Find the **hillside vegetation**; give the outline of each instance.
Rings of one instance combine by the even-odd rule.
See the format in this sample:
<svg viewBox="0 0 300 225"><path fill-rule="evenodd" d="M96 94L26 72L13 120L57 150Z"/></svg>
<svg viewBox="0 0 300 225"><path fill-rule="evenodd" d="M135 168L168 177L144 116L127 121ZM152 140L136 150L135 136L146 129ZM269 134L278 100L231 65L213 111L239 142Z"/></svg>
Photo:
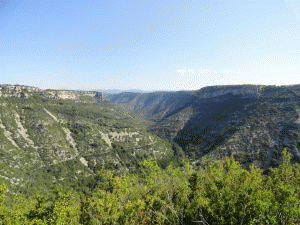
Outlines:
<svg viewBox="0 0 300 225"><path fill-rule="evenodd" d="M92 197L81 196L77 198L74 192L66 192L55 188L53 197L37 195L29 198L22 195L16 197L11 207L4 206L3 197L7 189L4 185L0 186L0 224L7 224L121 224L231 224L300 224L300 182L299 177L300 169L299 164L290 166L290 158L285 149L283 153L284 160L280 167L271 171L271 176L263 176L261 170L252 165L250 172L242 169L240 164L233 159L227 158L223 165L220 161L211 164L204 170L200 168L193 170L187 161L182 169L170 166L165 170L161 170L153 159L142 162L137 173L124 174L120 176L111 171L100 170L101 181L96 186Z"/></svg>
<svg viewBox="0 0 300 225"><path fill-rule="evenodd" d="M300 107L300 85L286 86L242 85L226 85L206 87L193 91L164 92L148 93L129 93L113 94L106 97L112 102L137 115L143 115L145 119L154 122L147 127L147 131L160 137L176 143L182 148L186 155L192 159L193 164L205 166L207 162L224 161L226 156L234 159L242 164L243 168L250 170L250 166L254 164L263 170L266 175L270 169L278 167L282 161L282 156L280 149L286 148L291 155L293 163L300 163L300 133L299 129ZM131 106L130 110L124 106Z"/></svg>
<svg viewBox="0 0 300 225"><path fill-rule="evenodd" d="M37 192L48 193L57 184L62 184L69 188L77 185L80 180L89 177L95 177L96 173L103 168L124 172L136 170L138 163L145 159L154 158L160 166L166 167L172 161L177 160L172 143L149 133L128 112L108 101L96 101L94 96L78 96L85 99L78 103L72 99L55 99L47 97L43 92L33 93L26 97L18 97L18 90L8 92L5 88L1 91L3 95L14 95L0 98L0 159L1 163L0 172L0 182L8 185L10 194L21 193L32 194ZM76 100L75 96L68 94Z"/></svg>
<svg viewBox="0 0 300 225"><path fill-rule="evenodd" d="M300 85L278 87L257 85L213 86L193 91L142 93L125 93L104 95L98 92L48 90L16 85L0 85L0 224L300 224L300 163Z"/></svg>

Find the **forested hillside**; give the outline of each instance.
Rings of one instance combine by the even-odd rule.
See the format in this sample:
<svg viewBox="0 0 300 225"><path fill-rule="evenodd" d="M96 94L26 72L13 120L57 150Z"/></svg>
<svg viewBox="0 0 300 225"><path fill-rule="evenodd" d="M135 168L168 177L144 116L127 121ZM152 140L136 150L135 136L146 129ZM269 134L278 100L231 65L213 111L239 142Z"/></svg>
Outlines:
<svg viewBox="0 0 300 225"><path fill-rule="evenodd" d="M177 160L173 150L174 146L169 142L149 133L143 129L143 124L133 118L128 112L108 101L97 99L99 95L91 96L78 96L68 91L65 99L60 95L54 94L52 98L48 91L32 92L25 96L26 90L12 86L4 86L0 100L0 138L1 142L0 153L1 157L0 182L7 184L9 189L9 193L34 193L38 192L47 193L57 184L62 184L67 187L79 185L79 180L88 177L94 177L97 172L103 168L123 172L136 170L138 163L145 159L154 158L162 166L166 167L172 160Z"/></svg>
<svg viewBox="0 0 300 225"><path fill-rule="evenodd" d="M278 167L282 160L280 149L286 147L292 158L292 163L299 162L300 147L299 128L300 85L286 86L246 85L227 85L223 86L217 86L205 87L199 90L185 92L165 93L161 92L144 94L126 93L111 95L107 98L126 109L125 105L131 105L131 111L137 115L142 115L154 123L147 126L148 131L160 137L176 143L182 148L186 155L190 157L195 165L204 165L208 162L224 161L226 156L233 158L242 164L245 169L250 169L250 165L255 164L267 174L272 167Z"/></svg>
<svg viewBox="0 0 300 225"><path fill-rule="evenodd" d="M207 87L199 90L186 92L126 93L107 95L97 92L47 90L15 85L5 85L0 88L1 92L0 101L0 224L202 224L299 224L300 212L299 123L300 113L299 102L300 86L270 86L244 85Z"/></svg>

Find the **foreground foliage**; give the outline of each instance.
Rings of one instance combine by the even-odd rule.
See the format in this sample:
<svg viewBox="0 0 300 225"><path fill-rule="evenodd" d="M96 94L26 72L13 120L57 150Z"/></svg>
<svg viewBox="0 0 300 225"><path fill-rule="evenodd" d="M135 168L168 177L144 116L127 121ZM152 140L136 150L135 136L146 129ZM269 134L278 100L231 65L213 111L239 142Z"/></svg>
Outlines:
<svg viewBox="0 0 300 225"><path fill-rule="evenodd" d="M252 166L250 171L243 170L240 164L232 159L226 158L225 165L219 162L211 164L205 169L199 168L195 170L186 162L183 168L175 168L170 166L163 171L153 159L142 161L139 168L139 173L118 175L111 171L101 170L98 174L102 177L92 197L82 196L76 198L76 193L65 193L57 188L54 192L54 197L41 196L27 197L20 195L16 197L10 208L3 203L7 189L5 185L0 185L0 224L300 224L300 218L300 168L299 164L290 165L290 157L284 149L283 154L284 160L280 167L272 170L270 176L262 176L262 170Z"/></svg>

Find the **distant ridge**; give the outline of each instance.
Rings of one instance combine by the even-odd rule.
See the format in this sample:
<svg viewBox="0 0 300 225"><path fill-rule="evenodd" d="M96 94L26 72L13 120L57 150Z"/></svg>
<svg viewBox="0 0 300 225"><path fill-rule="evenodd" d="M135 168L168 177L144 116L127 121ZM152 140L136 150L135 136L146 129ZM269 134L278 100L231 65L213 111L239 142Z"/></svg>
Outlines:
<svg viewBox="0 0 300 225"><path fill-rule="evenodd" d="M167 92L171 92L168 90L159 90L149 91L145 91L137 89L122 90L118 89L111 89L107 90L103 89L94 89L96 90L89 90L92 91L102 92L108 94L116 94L124 92L128 92L143 93L147 93L158 92L162 91Z"/></svg>

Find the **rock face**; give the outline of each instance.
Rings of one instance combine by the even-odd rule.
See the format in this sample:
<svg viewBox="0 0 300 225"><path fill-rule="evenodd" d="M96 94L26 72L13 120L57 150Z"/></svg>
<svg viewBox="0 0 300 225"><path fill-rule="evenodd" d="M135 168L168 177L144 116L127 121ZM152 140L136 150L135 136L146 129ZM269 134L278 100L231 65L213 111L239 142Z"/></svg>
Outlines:
<svg viewBox="0 0 300 225"><path fill-rule="evenodd" d="M101 101L103 100L103 96L101 92L97 92L91 91L92 92L86 91L81 91L63 90L46 90L42 92L45 97L56 99L73 100L77 102L81 101L81 97L91 97L97 100L97 101Z"/></svg>
<svg viewBox="0 0 300 225"><path fill-rule="evenodd" d="M72 100L76 102L84 102L88 101L91 102L95 101L98 102L103 101L103 95L101 92L91 91L85 91L63 90L44 90L34 87L18 85L13 85L3 84L5 85L0 85L0 97L8 97L27 98L31 96L35 93L38 93L43 96L46 97L54 99Z"/></svg>
<svg viewBox="0 0 300 225"><path fill-rule="evenodd" d="M196 94L197 97L201 99L204 98L213 98L221 96L228 94L230 94L233 96L238 96L242 98L257 97L257 99L260 95L260 89L264 86L262 85L224 85L220 86L212 86L201 88Z"/></svg>
<svg viewBox="0 0 300 225"><path fill-rule="evenodd" d="M34 87L25 86L17 85L13 85L3 84L5 85L0 85L0 97L12 97L27 98L32 95L32 93L42 92L41 91L41 89Z"/></svg>

